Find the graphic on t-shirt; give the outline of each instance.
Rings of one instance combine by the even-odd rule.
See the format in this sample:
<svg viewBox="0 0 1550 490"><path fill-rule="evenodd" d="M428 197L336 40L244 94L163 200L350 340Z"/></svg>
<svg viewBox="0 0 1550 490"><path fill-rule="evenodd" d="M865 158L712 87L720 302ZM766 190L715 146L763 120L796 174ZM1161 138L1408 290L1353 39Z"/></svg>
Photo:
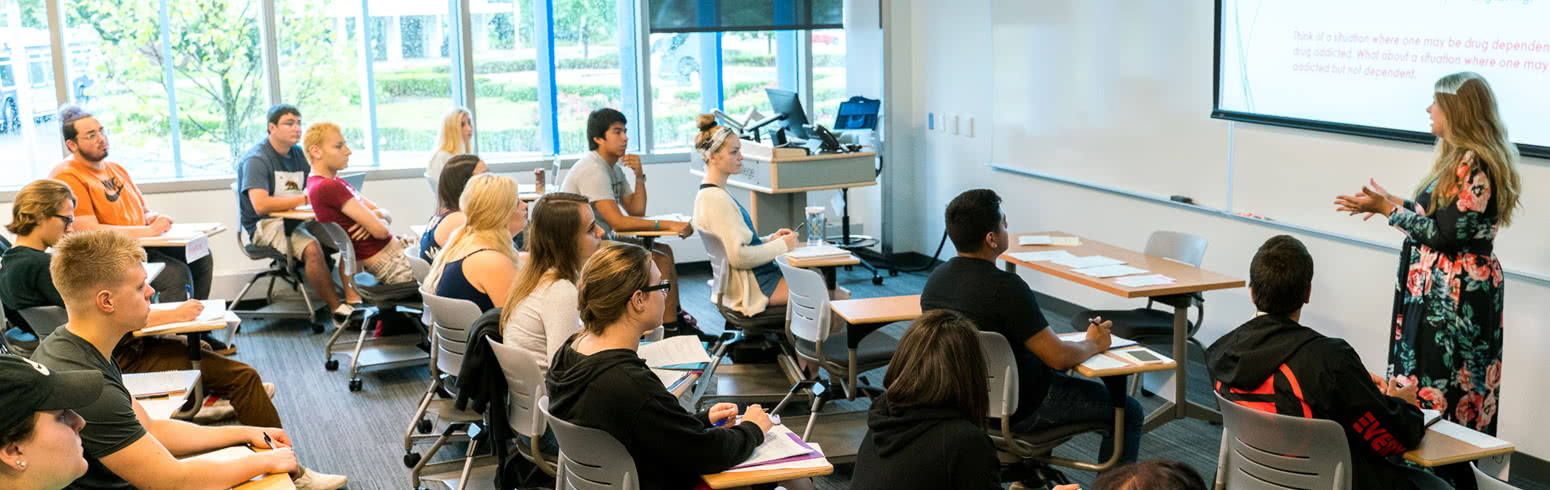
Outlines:
<svg viewBox="0 0 1550 490"><path fill-rule="evenodd" d="M109 179L100 181L105 190L105 199L109 202L116 202L121 195L122 187L116 176Z"/></svg>
<svg viewBox="0 0 1550 490"><path fill-rule="evenodd" d="M305 183L305 176L304 172L297 171L293 172L283 171L274 171L274 182L275 196L280 197L284 197L299 196L304 191Z"/></svg>

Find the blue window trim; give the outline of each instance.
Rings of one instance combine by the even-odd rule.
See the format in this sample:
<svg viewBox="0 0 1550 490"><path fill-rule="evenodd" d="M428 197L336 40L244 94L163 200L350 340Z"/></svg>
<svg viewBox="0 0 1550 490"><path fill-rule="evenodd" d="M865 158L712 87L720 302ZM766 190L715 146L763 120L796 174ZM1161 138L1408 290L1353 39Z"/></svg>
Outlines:
<svg viewBox="0 0 1550 490"><path fill-rule="evenodd" d="M544 153L556 156L560 151L558 124L558 112L555 53L555 41L553 0L535 0L535 21L543 23L539 26L545 34L539 49L539 63L547 69L539 74L540 80L539 86L541 101L547 102L548 107L541 111L541 127L548 135L548 147ZM537 2L542 2L542 9L538 8Z"/></svg>

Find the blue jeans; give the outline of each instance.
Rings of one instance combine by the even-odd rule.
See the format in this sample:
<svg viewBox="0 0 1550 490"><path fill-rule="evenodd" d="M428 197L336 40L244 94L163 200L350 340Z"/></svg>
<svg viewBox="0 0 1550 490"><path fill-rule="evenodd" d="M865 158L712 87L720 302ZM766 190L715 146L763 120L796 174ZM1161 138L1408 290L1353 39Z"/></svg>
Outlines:
<svg viewBox="0 0 1550 490"><path fill-rule="evenodd" d="M1101 422L1112 424L1114 407L1108 389L1101 383L1055 373L1050 380L1049 391L1039 407L1032 416L1014 423L1013 427L1018 433L1048 429L1072 423ZM1120 463L1133 462L1137 459L1144 418L1142 408L1136 399L1126 396L1124 427L1124 446ZM1098 453L1098 462L1106 461L1112 452L1114 443L1112 435L1105 435Z"/></svg>

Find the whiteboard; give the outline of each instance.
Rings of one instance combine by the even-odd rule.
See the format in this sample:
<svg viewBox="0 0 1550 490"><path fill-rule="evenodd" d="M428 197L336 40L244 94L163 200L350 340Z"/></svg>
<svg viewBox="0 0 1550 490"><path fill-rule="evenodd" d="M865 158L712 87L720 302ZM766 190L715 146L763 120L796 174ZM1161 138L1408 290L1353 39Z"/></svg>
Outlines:
<svg viewBox="0 0 1550 490"><path fill-rule="evenodd" d="M1138 2L1067 0L992 0L993 115L992 162L1052 177L1163 199L1175 194L1189 196L1201 207L1225 213L1251 213L1279 223L1343 237L1397 247L1404 235L1375 219L1366 222L1334 211L1334 196L1356 192L1371 177L1396 194L1409 195L1432 164L1431 146L1211 119L1214 45L1214 2ZM1550 210L1542 193L1550 187L1550 160L1527 158L1520 162L1524 206L1496 239L1496 252L1509 271L1550 279ZM1430 101L1423 98L1415 103L1419 115Z"/></svg>

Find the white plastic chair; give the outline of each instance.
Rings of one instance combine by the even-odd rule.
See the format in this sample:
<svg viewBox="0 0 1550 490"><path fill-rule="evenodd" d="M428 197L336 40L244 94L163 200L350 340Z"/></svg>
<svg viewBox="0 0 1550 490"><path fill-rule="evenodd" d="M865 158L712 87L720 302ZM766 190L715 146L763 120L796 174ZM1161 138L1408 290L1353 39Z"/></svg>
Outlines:
<svg viewBox="0 0 1550 490"><path fill-rule="evenodd" d="M561 447L556 478L557 487L569 490L634 490L640 488L635 462L624 446L608 433L598 429L579 426L554 416L549 409L549 398L545 396L538 401L539 408L553 429Z"/></svg>
<svg viewBox="0 0 1550 490"><path fill-rule="evenodd" d="M519 445L517 451L551 477L556 474L556 459L547 458L541 448L540 441L548 426L544 415L538 408L539 401L544 395L544 374L532 355L519 349L487 338L486 339L503 371L508 389L508 422L514 433L527 437L530 441L526 449Z"/></svg>
<svg viewBox="0 0 1550 490"><path fill-rule="evenodd" d="M1216 489L1283 490L1287 488L1345 490L1351 488L1352 461L1348 441L1340 424L1331 420L1294 417L1259 411L1233 403L1215 394L1222 412L1224 427L1215 485Z"/></svg>

